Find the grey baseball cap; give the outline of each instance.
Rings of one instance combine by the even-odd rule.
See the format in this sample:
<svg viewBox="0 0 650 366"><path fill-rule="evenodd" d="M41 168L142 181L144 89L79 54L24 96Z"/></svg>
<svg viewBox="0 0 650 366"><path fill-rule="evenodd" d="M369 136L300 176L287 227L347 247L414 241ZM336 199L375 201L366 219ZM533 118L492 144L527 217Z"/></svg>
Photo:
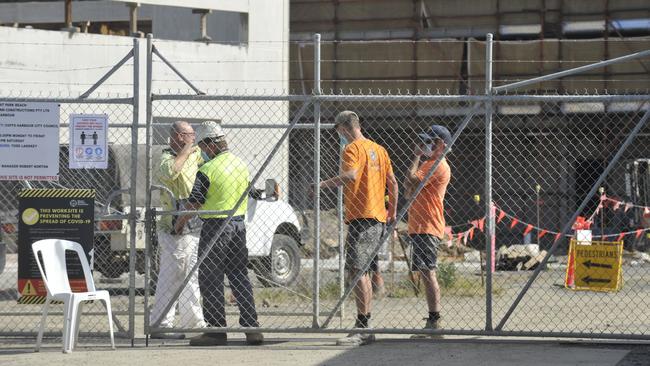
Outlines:
<svg viewBox="0 0 650 366"><path fill-rule="evenodd" d="M432 125L422 133L417 135L424 140L433 140L439 138L443 140L445 144L449 146L451 144L452 140L451 134L447 128L441 125Z"/></svg>
<svg viewBox="0 0 650 366"><path fill-rule="evenodd" d="M206 121L201 124L197 130L195 142L198 143L207 138L212 138L214 139L226 136L220 123L213 121Z"/></svg>

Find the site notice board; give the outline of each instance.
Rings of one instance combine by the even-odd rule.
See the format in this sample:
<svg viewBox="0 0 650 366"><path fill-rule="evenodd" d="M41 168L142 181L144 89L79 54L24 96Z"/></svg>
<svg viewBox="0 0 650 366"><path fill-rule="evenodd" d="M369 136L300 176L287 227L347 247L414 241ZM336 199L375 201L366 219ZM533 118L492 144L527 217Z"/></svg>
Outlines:
<svg viewBox="0 0 650 366"><path fill-rule="evenodd" d="M92 254L94 231L94 204L95 192L91 189L23 189L19 195L18 270L18 291L20 295L18 302L31 304L44 303L47 293L31 248L32 243L42 239L62 239L74 241L81 244L90 262ZM77 256L71 252L66 252L67 269L70 285L73 292L81 292L86 291L86 287L83 270Z"/></svg>

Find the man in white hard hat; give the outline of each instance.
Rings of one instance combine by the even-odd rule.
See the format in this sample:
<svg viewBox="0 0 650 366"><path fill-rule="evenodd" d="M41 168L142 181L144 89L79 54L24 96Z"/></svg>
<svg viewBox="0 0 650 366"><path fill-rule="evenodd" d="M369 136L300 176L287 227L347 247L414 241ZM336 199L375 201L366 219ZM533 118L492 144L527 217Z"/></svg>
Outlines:
<svg viewBox="0 0 650 366"><path fill-rule="evenodd" d="M239 323L242 327L259 328L252 289L248 274L248 250L246 244L246 232L244 216L247 210L247 196L239 206L235 207L240 198L247 192L249 184L249 173L247 165L238 157L229 151L224 132L219 123L212 121L206 121L201 125L197 135L196 141L208 160L198 171L193 189L188 200L190 204L189 208L212 212L199 215L203 221L199 246L199 257L209 252L199 269L199 282L203 299L203 312L206 323L211 327L226 327L226 319L224 299L224 275L227 276L240 311ZM191 339L190 346L211 346L224 345L228 342L226 333L205 333ZM263 334L251 328L246 334L247 344L258 345L263 343ZM180 225L189 218L186 216L176 224ZM228 221L229 213L233 217ZM221 235L216 235L223 229Z"/></svg>

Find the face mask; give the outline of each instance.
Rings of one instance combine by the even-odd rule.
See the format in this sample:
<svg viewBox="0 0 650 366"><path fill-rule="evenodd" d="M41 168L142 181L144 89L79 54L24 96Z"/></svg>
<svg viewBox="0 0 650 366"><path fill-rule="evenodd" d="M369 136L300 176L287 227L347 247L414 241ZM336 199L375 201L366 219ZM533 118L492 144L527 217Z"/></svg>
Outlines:
<svg viewBox="0 0 650 366"><path fill-rule="evenodd" d="M343 147L347 145L349 143L346 137L340 134L339 133L340 145Z"/></svg>
<svg viewBox="0 0 650 366"><path fill-rule="evenodd" d="M202 159L203 157L204 162L207 162L211 160L211 159L206 152L202 151L201 153Z"/></svg>

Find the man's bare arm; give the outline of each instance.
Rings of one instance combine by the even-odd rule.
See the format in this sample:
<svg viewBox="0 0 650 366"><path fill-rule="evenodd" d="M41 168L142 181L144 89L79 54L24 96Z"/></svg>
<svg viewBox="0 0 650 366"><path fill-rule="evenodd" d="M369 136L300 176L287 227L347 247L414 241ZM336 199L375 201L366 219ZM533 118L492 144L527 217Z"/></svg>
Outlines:
<svg viewBox="0 0 650 366"><path fill-rule="evenodd" d="M333 188L341 186L350 181L356 180L357 170L349 170L329 179L325 180L320 183L320 188Z"/></svg>
<svg viewBox="0 0 650 366"><path fill-rule="evenodd" d="M394 175L395 174L388 174L386 180L388 192L388 222L391 223L396 219L396 213L398 197L398 183Z"/></svg>
<svg viewBox="0 0 650 366"><path fill-rule="evenodd" d="M413 158L410 166L405 177L404 185L405 187L405 195L408 199L410 197L417 186L420 182L420 178L419 178L417 173L420 165L421 155L415 154Z"/></svg>

